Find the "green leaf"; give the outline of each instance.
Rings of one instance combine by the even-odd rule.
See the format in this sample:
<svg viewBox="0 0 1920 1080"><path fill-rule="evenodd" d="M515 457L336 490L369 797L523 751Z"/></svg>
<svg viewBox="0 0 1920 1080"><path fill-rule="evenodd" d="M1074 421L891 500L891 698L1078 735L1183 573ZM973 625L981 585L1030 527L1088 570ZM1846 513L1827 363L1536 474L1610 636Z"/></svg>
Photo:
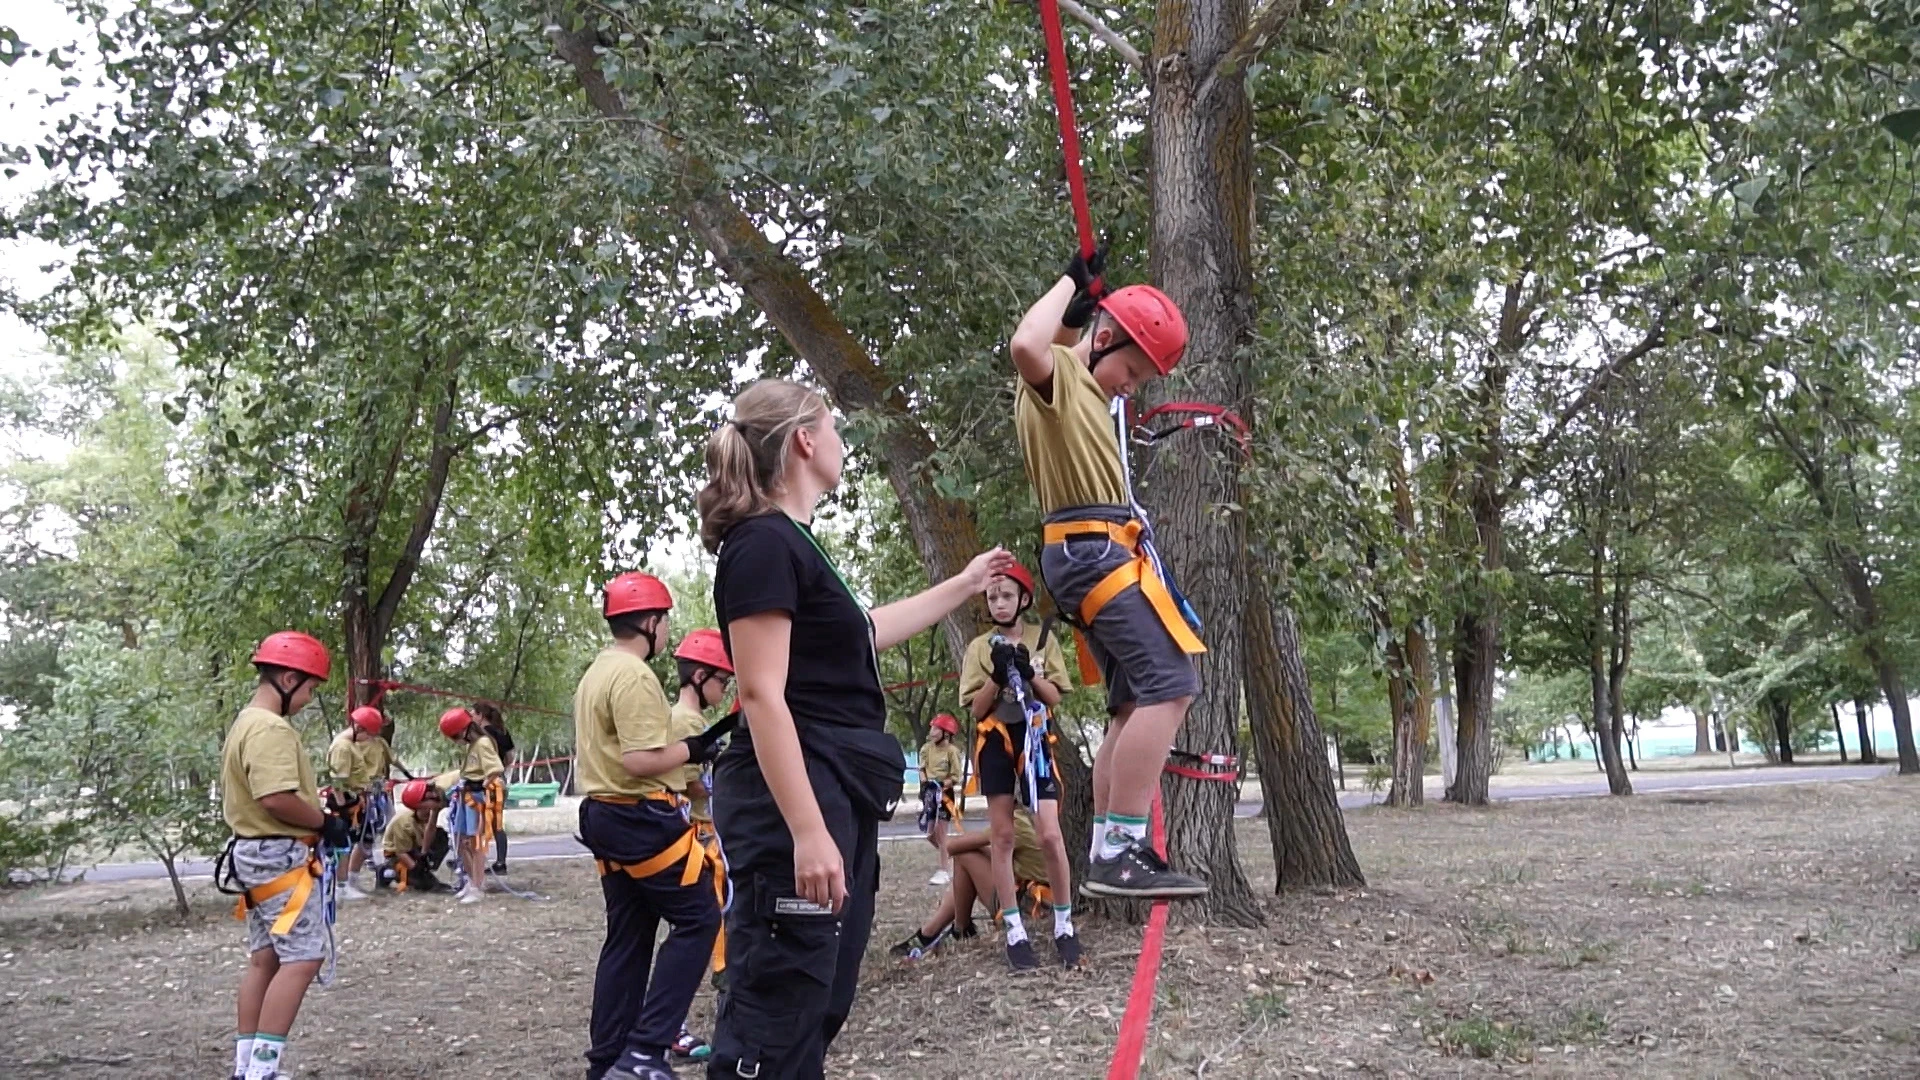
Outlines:
<svg viewBox="0 0 1920 1080"><path fill-rule="evenodd" d="M1880 118L1879 124L1895 137L1911 146L1920 142L1920 108L1909 108L1890 113Z"/></svg>

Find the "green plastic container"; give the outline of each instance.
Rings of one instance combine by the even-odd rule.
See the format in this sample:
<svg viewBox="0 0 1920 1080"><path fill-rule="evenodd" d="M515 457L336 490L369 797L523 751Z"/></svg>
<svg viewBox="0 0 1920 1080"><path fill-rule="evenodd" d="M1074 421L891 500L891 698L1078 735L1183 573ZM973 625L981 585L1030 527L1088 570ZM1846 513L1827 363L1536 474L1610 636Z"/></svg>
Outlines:
<svg viewBox="0 0 1920 1080"><path fill-rule="evenodd" d="M507 801L510 807L521 808L534 807L549 808L555 806L561 785L557 783L524 783L511 785L508 790Z"/></svg>

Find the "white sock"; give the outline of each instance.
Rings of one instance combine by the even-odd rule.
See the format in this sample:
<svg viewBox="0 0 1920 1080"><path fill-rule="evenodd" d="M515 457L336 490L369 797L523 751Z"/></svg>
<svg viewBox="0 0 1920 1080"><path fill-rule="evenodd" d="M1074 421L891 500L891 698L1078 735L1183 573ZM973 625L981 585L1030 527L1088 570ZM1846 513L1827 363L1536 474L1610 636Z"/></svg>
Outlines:
<svg viewBox="0 0 1920 1080"><path fill-rule="evenodd" d="M1143 818L1138 819L1110 813L1102 838L1101 850L1097 858L1104 860L1116 858L1132 841L1144 841L1147 833L1147 821Z"/></svg>
<svg viewBox="0 0 1920 1080"><path fill-rule="evenodd" d="M1094 816L1091 832L1089 859L1100 857L1107 823L1107 814L1098 814Z"/></svg>
<svg viewBox="0 0 1920 1080"><path fill-rule="evenodd" d="M285 1046L285 1037L257 1033L254 1041L245 1080L273 1080L278 1074Z"/></svg>
<svg viewBox="0 0 1920 1080"><path fill-rule="evenodd" d="M252 1034L236 1036L235 1042L233 1076L244 1077L250 1065L251 1051L255 1040Z"/></svg>
<svg viewBox="0 0 1920 1080"><path fill-rule="evenodd" d="M1007 945L1012 946L1026 941L1028 936L1025 930L1021 916L1017 908L1010 908L1001 913L1006 926Z"/></svg>
<svg viewBox="0 0 1920 1080"><path fill-rule="evenodd" d="M1073 935L1075 931L1072 922L1072 906L1068 905L1055 905L1053 909L1054 919L1054 936L1057 937Z"/></svg>

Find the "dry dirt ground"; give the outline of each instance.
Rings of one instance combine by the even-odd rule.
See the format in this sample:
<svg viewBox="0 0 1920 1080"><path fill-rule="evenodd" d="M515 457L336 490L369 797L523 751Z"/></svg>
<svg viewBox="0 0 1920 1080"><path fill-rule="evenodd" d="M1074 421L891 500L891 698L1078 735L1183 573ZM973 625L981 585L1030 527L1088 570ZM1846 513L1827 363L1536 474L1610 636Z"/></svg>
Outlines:
<svg viewBox="0 0 1920 1080"><path fill-rule="evenodd" d="M1920 860L1920 786L1889 781L1519 804L1486 810L1359 811L1348 816L1369 889L1270 900L1262 930L1173 926L1143 1075L1157 1077L1920 1077ZM552 895L545 904L500 897L463 909L440 897L380 897L342 912L343 967L337 986L309 997L288 1057L299 1078L578 1077L598 927L597 887L584 861L523 863L511 880ZM193 919L171 915L164 884L89 885L0 896L0 1077L225 1078L232 992L242 963L240 931L203 881ZM891 963L883 952L931 903L929 848L910 842L887 845L881 921L856 1014L830 1062L831 1076L929 1079L1104 1076L1139 945L1138 928L1086 924L1090 970L1008 978L996 945L984 941L911 967ZM1263 824L1242 821L1239 836L1257 890L1271 889ZM704 1031L712 999L703 989L692 1022Z"/></svg>

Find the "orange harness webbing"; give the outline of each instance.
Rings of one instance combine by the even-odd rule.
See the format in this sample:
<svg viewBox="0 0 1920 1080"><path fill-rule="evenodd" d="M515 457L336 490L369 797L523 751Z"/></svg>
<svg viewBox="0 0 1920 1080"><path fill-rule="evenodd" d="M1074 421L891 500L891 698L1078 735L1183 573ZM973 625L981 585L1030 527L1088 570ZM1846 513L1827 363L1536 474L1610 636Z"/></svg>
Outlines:
<svg viewBox="0 0 1920 1080"><path fill-rule="evenodd" d="M325 867L309 843L309 857L305 864L291 869L263 884L246 888L244 894L235 901L234 918L243 921L251 908L289 891L293 894L271 926L270 933L274 935L284 935L289 932L301 913L313 889L315 882L325 875Z"/></svg>
<svg viewBox="0 0 1920 1080"><path fill-rule="evenodd" d="M720 841L710 821L697 823L695 827L696 837L704 849L707 863L714 868L714 885L717 905L724 911L727 905L727 869ZM710 962L710 971L720 973L726 970L725 948L726 944L726 931L723 919L717 935Z"/></svg>
<svg viewBox="0 0 1920 1080"><path fill-rule="evenodd" d="M998 735L1009 757L1013 759L1016 776L1024 774L1026 750L1024 743L1016 749L1010 730L995 718L990 716L977 722L974 751L975 775L979 773L980 754L985 745L989 733ZM1049 727L1046 733L1046 742L1050 748L1058 742L1058 735ZM1087 656L1083 647L1082 656Z"/></svg>
<svg viewBox="0 0 1920 1080"><path fill-rule="evenodd" d="M476 848L483 851L491 846L496 827L502 816L504 797L504 784L498 776L485 780L481 791L475 792L462 781L458 789L458 796L474 815L477 830L472 840ZM499 799L494 798L497 791Z"/></svg>
<svg viewBox="0 0 1920 1080"><path fill-rule="evenodd" d="M651 877L667 871L677 864L682 864L680 883L681 887L690 887L698 883L703 868L713 864L717 878L725 870L710 849L701 843L694 828L690 824L686 831L659 853L639 863L625 863L595 858L596 866L602 876L621 871L636 880ZM620 805L636 805L642 801L663 802L677 809L685 807L685 797L671 792L661 791L638 797L591 795L589 799Z"/></svg>
<svg viewBox="0 0 1920 1080"><path fill-rule="evenodd" d="M1188 655L1204 654L1207 649L1186 621L1167 586L1140 543L1144 525L1137 519L1123 525L1106 521L1091 520L1053 523L1044 526L1043 541L1048 545L1065 542L1070 537L1099 534L1127 549L1135 558L1108 573L1086 596L1075 614L1077 625L1075 629L1083 685L1093 685L1102 681L1087 644L1084 628L1092 625L1096 616L1108 603L1131 587L1138 586L1178 646Z"/></svg>

